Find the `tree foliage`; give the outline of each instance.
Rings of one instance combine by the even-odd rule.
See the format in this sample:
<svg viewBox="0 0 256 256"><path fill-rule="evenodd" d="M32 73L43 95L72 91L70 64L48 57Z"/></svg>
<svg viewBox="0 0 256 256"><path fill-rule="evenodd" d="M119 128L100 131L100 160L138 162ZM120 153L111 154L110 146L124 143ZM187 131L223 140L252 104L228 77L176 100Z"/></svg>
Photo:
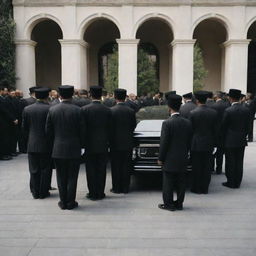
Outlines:
<svg viewBox="0 0 256 256"><path fill-rule="evenodd" d="M15 75L15 46L14 42L15 28L15 24L12 15L12 7L11 0L1 0L0 3L0 84L9 85L9 86L14 85L16 80Z"/></svg>
<svg viewBox="0 0 256 256"><path fill-rule="evenodd" d="M104 76L104 85L105 89L109 92L113 92L114 90L114 89L118 88L118 50L116 46L114 46L113 51L113 53L108 55L108 59L107 72Z"/></svg>
<svg viewBox="0 0 256 256"><path fill-rule="evenodd" d="M138 51L138 64L137 77L137 81L138 95L143 95L149 93L156 93L159 89L159 79L158 81L157 76L156 63L150 57L150 56L143 48L139 48Z"/></svg>
<svg viewBox="0 0 256 256"><path fill-rule="evenodd" d="M208 74L208 72L205 67L204 64L203 56L202 51L199 45L197 43L194 48L194 67L193 86L193 90L196 91L203 89L205 80Z"/></svg>

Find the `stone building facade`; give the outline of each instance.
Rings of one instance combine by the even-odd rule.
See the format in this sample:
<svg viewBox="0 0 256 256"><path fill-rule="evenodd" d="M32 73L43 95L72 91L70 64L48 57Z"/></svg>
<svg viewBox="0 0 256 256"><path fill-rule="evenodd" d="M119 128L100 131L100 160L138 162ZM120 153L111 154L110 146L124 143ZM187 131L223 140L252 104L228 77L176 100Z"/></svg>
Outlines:
<svg viewBox="0 0 256 256"><path fill-rule="evenodd" d="M157 48L159 55L159 75L161 91L175 90L180 94L191 91L193 87L193 51L196 41L203 50L205 65L208 71L205 89L226 91L230 88L240 88L243 92L256 90L256 49L255 45L256 31L256 0L39 0L13 0L15 21L17 29L16 34L16 54L17 88L27 91L28 87L36 85L55 87L61 84L71 84L78 88L86 89L91 85L99 84L99 66L98 55L102 46L110 42L117 42L119 61L118 67L119 79L119 87L124 88L133 93L137 93L137 48L140 43L151 43Z"/></svg>

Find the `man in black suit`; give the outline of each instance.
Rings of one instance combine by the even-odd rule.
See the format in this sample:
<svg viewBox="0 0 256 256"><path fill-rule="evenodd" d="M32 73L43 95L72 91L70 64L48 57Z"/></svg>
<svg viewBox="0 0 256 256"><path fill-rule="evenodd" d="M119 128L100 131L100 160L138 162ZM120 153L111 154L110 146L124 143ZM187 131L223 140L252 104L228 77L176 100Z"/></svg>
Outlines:
<svg viewBox="0 0 256 256"><path fill-rule="evenodd" d="M46 88L35 89L35 97L38 99L35 103L24 108L22 120L22 127L24 135L27 145L28 159L30 175L30 190L35 200L36 199L42 199L50 195L48 190L49 188L49 183L51 168L51 152L50 142L46 135L45 128L46 120L50 106L47 101L50 89Z"/></svg>
<svg viewBox="0 0 256 256"><path fill-rule="evenodd" d="M23 99L25 100L27 106L32 104L36 102L35 92L35 88L36 89L41 87L30 87L29 90L30 94L29 92L30 97L28 98Z"/></svg>
<svg viewBox="0 0 256 256"><path fill-rule="evenodd" d="M74 93L74 87L69 85L59 86L59 91L62 102L50 108L49 113L47 118L46 129L48 135L51 139L53 143L52 156L54 159L57 175L57 180L60 199L58 206L62 209L68 209L70 210L77 207L78 203L75 201L76 195L77 181L79 172L80 164L81 149L83 141L82 134L84 128L81 121L81 109L77 106L72 104L72 97Z"/></svg>
<svg viewBox="0 0 256 256"><path fill-rule="evenodd" d="M111 115L111 111L108 107L101 103L102 87L98 86L90 86L90 93L92 98L92 102L86 106L82 107L82 117L84 121L86 128L85 141L86 163L86 170L87 182L89 193L85 196L92 200L99 200L105 197L104 189L105 191L106 173L106 167L108 159L108 152L110 135Z"/></svg>
<svg viewBox="0 0 256 256"><path fill-rule="evenodd" d="M130 180L130 176L129 169L131 165L131 160L133 144L133 133L136 126L136 121L135 112L124 103L126 96L126 90L122 89L115 89L114 93L116 101L116 105L111 108L112 115L110 148L111 150L111 163L112 183L112 187L111 192L116 193L128 193L129 189Z"/></svg>
<svg viewBox="0 0 256 256"><path fill-rule="evenodd" d="M190 114L191 111L196 108L196 105L192 100L193 95L191 91L190 93L184 94L183 97L185 103L180 107L180 111L179 111L181 116L185 118L189 118Z"/></svg>
<svg viewBox="0 0 256 256"><path fill-rule="evenodd" d="M215 97L215 104L212 105L212 108L216 110L217 114L217 132L216 141L217 149L214 155L213 164L213 171L215 168L215 160L216 162L216 174L221 174L222 172L223 158L224 152L224 148L222 142L222 137L221 139L222 134L221 129L221 124L223 117L224 112L227 107L229 107L229 103L223 100L223 93L219 91L220 92L216 92Z"/></svg>
<svg viewBox="0 0 256 256"><path fill-rule="evenodd" d="M180 116L179 112L178 112L182 102L182 97L178 95L169 95L168 99L168 103L169 109L171 116L167 120L163 122L162 126L160 144L160 148L158 164L162 165L163 175L163 200L164 204L160 204L157 206L161 209L164 209L173 211L177 209L182 211L185 194L186 185L185 174L187 163L187 158L191 140L192 133L192 129L190 121ZM177 199L175 202L173 198L173 193L176 187L177 194Z"/></svg>
<svg viewBox="0 0 256 256"><path fill-rule="evenodd" d="M193 134L191 146L192 158L192 185L191 192L199 194L207 194L211 178L211 163L212 153L215 146L216 140L216 131L217 115L216 111L209 107L205 104L208 96L208 92L204 91L195 92L195 96L198 107L191 111L190 118L192 125L193 130Z"/></svg>
<svg viewBox="0 0 256 256"><path fill-rule="evenodd" d="M12 113L10 109L9 104L5 97L4 98L5 92L4 93L5 88L2 86L0 86L0 160L9 160L13 158L11 157L12 149L10 144L11 136L10 131L11 131L13 127L18 125L18 121L14 114L15 113Z"/></svg>
<svg viewBox="0 0 256 256"><path fill-rule="evenodd" d="M223 185L230 188L239 188L242 180L243 172L243 163L245 146L247 146L246 136L247 136L249 129L250 113L247 107L240 105L239 100L241 95L241 91L236 89L229 89L229 97L231 104L231 106L225 110L223 117L222 126L222 132L224 141L225 153L226 164L225 173L227 178L227 182L224 182Z"/></svg>

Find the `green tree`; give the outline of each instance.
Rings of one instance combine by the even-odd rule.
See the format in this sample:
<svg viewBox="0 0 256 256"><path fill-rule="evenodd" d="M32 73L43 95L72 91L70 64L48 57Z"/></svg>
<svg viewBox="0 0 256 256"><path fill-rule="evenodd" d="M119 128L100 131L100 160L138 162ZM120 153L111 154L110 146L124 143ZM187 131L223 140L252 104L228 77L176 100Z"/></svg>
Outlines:
<svg viewBox="0 0 256 256"><path fill-rule="evenodd" d="M118 88L118 51L117 47L114 46L113 51L113 53L108 55L108 60L107 71L105 75L104 73L104 86L108 93L109 92L113 92L114 90L114 89Z"/></svg>
<svg viewBox="0 0 256 256"><path fill-rule="evenodd" d="M0 3L0 84L9 85L15 85L16 78L15 77L15 46L14 42L15 32L15 24L12 15L13 11L12 10L12 5L11 0L1 0Z"/></svg>
<svg viewBox="0 0 256 256"><path fill-rule="evenodd" d="M194 48L194 67L193 86L193 90L196 91L203 89L204 86L204 82L208 74L208 72L205 67L201 48L200 47L197 43Z"/></svg>
<svg viewBox="0 0 256 256"><path fill-rule="evenodd" d="M152 60L147 52L141 48L139 48L138 51L138 58L137 81L138 95L142 95L148 93L156 93L159 89L159 81L157 78L157 73L155 65L155 61Z"/></svg>

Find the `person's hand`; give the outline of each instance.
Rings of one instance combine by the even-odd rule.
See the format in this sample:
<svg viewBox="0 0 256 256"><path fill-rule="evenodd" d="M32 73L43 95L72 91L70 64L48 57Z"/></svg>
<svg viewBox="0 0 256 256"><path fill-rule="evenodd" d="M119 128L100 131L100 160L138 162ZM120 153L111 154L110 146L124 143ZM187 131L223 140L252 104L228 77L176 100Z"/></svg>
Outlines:
<svg viewBox="0 0 256 256"><path fill-rule="evenodd" d="M16 125L18 125L18 120L17 119L12 122Z"/></svg>
<svg viewBox="0 0 256 256"><path fill-rule="evenodd" d="M159 166L162 166L163 164L163 162L159 160L157 162Z"/></svg>

